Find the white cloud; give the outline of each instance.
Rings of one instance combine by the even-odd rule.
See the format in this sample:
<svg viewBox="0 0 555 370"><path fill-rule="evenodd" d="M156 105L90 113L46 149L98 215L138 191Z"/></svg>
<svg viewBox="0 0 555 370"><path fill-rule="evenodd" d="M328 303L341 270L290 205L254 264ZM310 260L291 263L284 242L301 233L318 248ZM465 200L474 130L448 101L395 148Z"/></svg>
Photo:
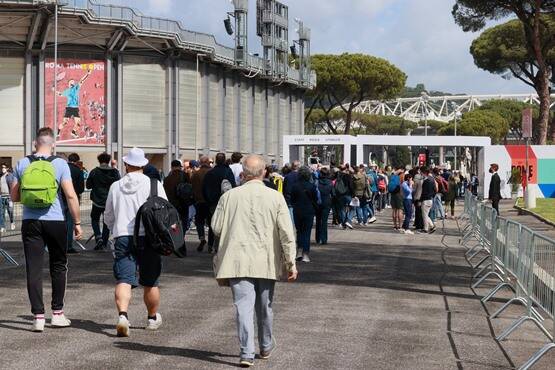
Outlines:
<svg viewBox="0 0 555 370"><path fill-rule="evenodd" d="M449 92L484 93L518 93L531 91L527 86L515 79L508 81L477 68L469 52L470 43L477 35L463 32L453 21L451 10L455 0L283 0L290 7L290 41L296 37L293 19L297 17L302 19L308 27L312 28L312 53L361 52L386 58L407 73L409 84L423 83L430 89ZM219 43L232 46L232 39L225 33L222 22L227 12L233 10L229 0L106 0L104 2L126 4L137 8L147 15L166 17L179 20L186 29L214 34ZM249 51L260 52L260 40L255 33L255 0L250 0L249 31Z"/></svg>

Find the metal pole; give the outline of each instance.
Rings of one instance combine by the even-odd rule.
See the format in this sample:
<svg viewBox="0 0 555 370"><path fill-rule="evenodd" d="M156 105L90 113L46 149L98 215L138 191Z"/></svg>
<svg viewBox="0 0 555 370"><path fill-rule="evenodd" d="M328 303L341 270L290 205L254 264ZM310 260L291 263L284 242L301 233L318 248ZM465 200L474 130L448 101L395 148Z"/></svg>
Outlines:
<svg viewBox="0 0 555 370"><path fill-rule="evenodd" d="M528 207L528 199L527 195L529 186L528 182L529 176L528 178L529 164L528 148L529 146L529 139L530 138L526 137L526 141L525 150L526 151L525 158L525 171L524 169L525 183L524 181L525 186L523 194L525 207Z"/></svg>
<svg viewBox="0 0 555 370"><path fill-rule="evenodd" d="M55 7L55 18L54 41L54 65L55 63L54 70L54 94L53 105L54 103L53 112L53 130L55 139L57 139L58 134L57 115L57 93L58 95L57 86L57 76L58 54L58 3L56 0ZM54 154L56 154L56 146L54 146Z"/></svg>
<svg viewBox="0 0 555 370"><path fill-rule="evenodd" d="M197 105L197 112L195 134L195 154L197 161L199 158L199 134L200 112L200 108L201 90L199 68L199 58L206 56L205 54L196 54L196 58L197 90L197 95L196 99Z"/></svg>
<svg viewBox="0 0 555 370"><path fill-rule="evenodd" d="M457 152L457 146L455 146L454 149L454 169L456 172L457 168L457 163L458 159ZM457 113L455 110L455 117L454 115L455 123L454 135L456 138L457 134Z"/></svg>

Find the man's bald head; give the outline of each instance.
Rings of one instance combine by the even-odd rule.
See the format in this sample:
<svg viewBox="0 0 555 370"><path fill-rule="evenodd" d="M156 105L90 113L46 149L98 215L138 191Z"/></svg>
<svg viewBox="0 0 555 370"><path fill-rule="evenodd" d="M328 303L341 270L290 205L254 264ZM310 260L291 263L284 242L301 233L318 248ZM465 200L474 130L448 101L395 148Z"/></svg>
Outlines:
<svg viewBox="0 0 555 370"><path fill-rule="evenodd" d="M249 155L244 159L243 164L243 175L246 181L255 180L262 180L264 176L264 172L265 170L266 164L264 160L261 156L257 155Z"/></svg>

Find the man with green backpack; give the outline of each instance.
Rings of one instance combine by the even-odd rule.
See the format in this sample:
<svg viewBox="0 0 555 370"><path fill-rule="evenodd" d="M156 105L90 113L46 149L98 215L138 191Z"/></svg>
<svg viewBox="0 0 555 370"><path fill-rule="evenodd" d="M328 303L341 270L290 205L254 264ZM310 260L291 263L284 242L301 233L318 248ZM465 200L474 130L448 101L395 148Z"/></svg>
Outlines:
<svg viewBox="0 0 555 370"><path fill-rule="evenodd" d="M23 206L22 238L26 263L27 288L33 315L34 313L33 331L42 332L45 325L44 306L42 292L43 260L46 246L48 246L52 284L52 309L53 313L51 323L52 327L67 327L72 323L65 317L63 309L67 275L67 256L66 252L67 234L67 228L63 210L68 207L75 224L73 231L76 239L80 238L82 234L78 198L73 186L70 170L66 161L51 154L55 145L54 133L51 129L46 127L39 130L35 142L36 152L32 155L24 158L18 162L14 172L16 179L12 185L11 194L13 201L20 201Z"/></svg>

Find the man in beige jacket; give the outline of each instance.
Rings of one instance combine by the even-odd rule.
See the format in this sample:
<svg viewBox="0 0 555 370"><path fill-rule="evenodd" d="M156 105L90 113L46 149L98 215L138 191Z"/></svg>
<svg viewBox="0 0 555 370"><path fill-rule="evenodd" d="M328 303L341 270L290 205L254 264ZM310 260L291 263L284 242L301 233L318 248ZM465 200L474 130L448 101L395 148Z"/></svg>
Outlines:
<svg viewBox="0 0 555 370"><path fill-rule="evenodd" d="M215 259L215 268L216 278L220 284L231 286L234 303L237 313L237 324L241 353L240 366L249 367L254 364L255 350L254 311L256 311L259 336L260 359L268 359L275 348L275 342L272 334L273 318L272 305L275 282L286 275L289 282L297 279L295 260L296 243L294 231L286 202L280 193L265 186L263 182L265 163L260 156L252 155L245 158L243 165L244 185L226 192L220 199L212 221L212 228L219 241L219 249Z"/></svg>

